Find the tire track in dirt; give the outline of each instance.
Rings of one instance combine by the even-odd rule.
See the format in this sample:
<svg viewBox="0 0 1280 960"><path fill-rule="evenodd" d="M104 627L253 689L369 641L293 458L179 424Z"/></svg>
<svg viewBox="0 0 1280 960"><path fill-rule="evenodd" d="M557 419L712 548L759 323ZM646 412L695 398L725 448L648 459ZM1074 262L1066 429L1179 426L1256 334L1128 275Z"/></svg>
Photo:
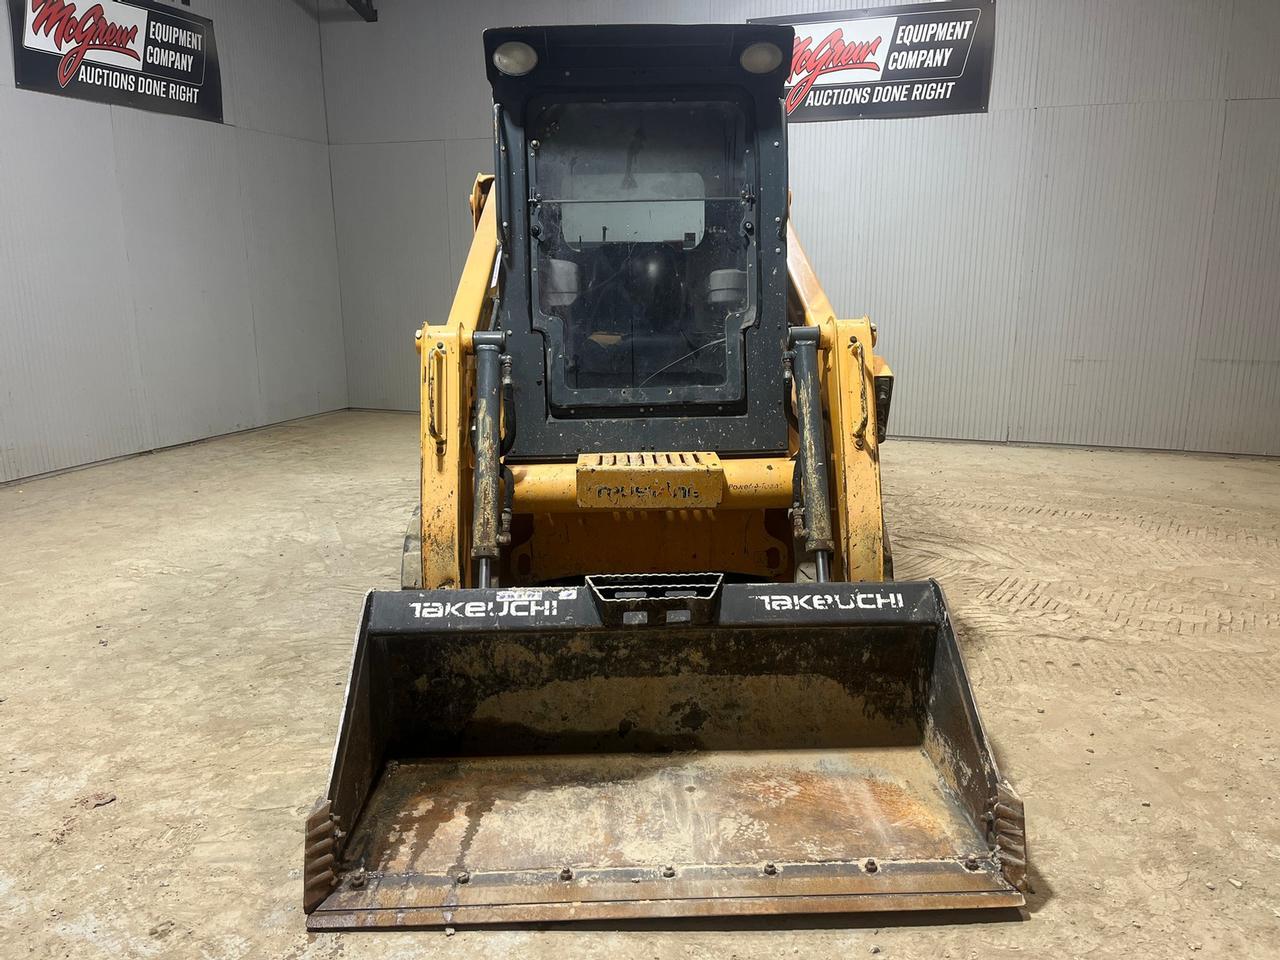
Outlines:
<svg viewBox="0 0 1280 960"><path fill-rule="evenodd" d="M1102 650L1097 645L1037 637L1031 638L989 638L976 648L962 641L968 666L977 683L1073 686L1085 685L1159 691L1211 686L1235 690L1264 691L1280 683L1280 658L1273 655L1174 654L1156 649L1109 648Z"/></svg>
<svg viewBox="0 0 1280 960"><path fill-rule="evenodd" d="M1260 516L1256 527L1248 526L1251 514L1243 510L1217 523L1189 522L1146 506L1132 514L1048 503L926 495L888 497L898 577L937 579L946 591L960 640L976 683L997 684L1191 691L1201 687L1265 693L1280 682L1280 542L1273 518Z"/></svg>
<svg viewBox="0 0 1280 960"><path fill-rule="evenodd" d="M1224 591L1221 598L1214 589L1196 588L1165 597L1151 590L1140 592L1071 583L1053 583L1012 576L1006 576L977 595L976 602L1002 607L1011 612L1035 617L1058 614L1068 617L1088 617L1093 622L1117 628L1189 636L1201 634L1280 632L1280 603L1275 602L1273 590L1270 598L1256 596L1246 599L1238 594Z"/></svg>
<svg viewBox="0 0 1280 960"><path fill-rule="evenodd" d="M1261 533L1249 527L1236 526L1189 524L1173 518L1142 514L1131 515L1007 501L983 501L927 496L900 496L890 501L900 500L902 505L917 505L930 511L961 510L1029 517L1040 520L1085 521L1131 527L1149 537L1159 540L1186 539L1201 543L1227 543L1255 550L1280 551L1280 537Z"/></svg>

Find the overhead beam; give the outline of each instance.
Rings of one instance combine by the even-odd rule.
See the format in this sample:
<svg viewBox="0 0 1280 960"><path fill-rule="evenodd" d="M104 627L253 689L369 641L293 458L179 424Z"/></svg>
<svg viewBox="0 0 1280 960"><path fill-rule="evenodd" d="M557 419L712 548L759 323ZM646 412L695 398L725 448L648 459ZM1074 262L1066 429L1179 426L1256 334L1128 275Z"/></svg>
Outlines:
<svg viewBox="0 0 1280 960"><path fill-rule="evenodd" d="M373 0L347 0L350 7L367 22L376 22L378 19L378 14L373 4Z"/></svg>

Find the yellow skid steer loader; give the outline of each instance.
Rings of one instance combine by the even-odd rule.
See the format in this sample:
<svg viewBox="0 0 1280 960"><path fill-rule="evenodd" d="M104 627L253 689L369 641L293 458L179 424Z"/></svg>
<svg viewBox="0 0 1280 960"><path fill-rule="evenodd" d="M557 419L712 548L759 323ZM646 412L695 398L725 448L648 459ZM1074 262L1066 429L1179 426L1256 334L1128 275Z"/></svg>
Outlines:
<svg viewBox="0 0 1280 960"><path fill-rule="evenodd" d="M328 792L306 823L304 904L311 930L628 918L1020 906L1027 868L1022 803L998 770L975 707L942 592L934 582L893 582L878 470L893 386L869 320L836 317L789 223L786 134L781 98L794 34L780 25L494 28L483 35L495 107L495 173L473 187L474 238L448 320L417 331L421 392L421 509L406 540L403 590L369 594L362 614Z"/></svg>

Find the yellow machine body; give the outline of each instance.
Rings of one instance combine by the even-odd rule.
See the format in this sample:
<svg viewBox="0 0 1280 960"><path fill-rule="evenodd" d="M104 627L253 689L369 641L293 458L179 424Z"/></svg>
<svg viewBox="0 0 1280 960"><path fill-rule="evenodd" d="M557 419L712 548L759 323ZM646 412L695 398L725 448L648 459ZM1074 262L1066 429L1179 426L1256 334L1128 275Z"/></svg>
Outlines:
<svg viewBox="0 0 1280 960"><path fill-rule="evenodd" d="M485 31L485 48L495 100L495 176L478 176L470 196L474 235L450 311L415 331L421 401L421 506L405 539L401 590L370 592L363 607L327 792L307 820L302 900L311 930L793 913L1019 907L1029 875L1022 801L1000 771L981 723L943 594L937 583L894 581L882 502L880 458L894 381L868 317L839 318L823 290L789 220L782 92L792 28L751 25L508 28ZM699 352L720 345L722 362Z"/></svg>

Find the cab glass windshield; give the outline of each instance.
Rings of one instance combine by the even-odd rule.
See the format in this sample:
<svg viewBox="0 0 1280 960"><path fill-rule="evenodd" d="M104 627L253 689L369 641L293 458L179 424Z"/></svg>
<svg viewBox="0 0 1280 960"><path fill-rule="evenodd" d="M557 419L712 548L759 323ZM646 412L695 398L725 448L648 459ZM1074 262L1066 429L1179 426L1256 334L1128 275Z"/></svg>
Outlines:
<svg viewBox="0 0 1280 960"><path fill-rule="evenodd" d="M725 401L742 395L742 332L754 316L754 268L744 112L735 102L648 101L553 103L538 111L532 132L530 230L535 268L534 305L552 343L551 400L557 406Z"/></svg>

